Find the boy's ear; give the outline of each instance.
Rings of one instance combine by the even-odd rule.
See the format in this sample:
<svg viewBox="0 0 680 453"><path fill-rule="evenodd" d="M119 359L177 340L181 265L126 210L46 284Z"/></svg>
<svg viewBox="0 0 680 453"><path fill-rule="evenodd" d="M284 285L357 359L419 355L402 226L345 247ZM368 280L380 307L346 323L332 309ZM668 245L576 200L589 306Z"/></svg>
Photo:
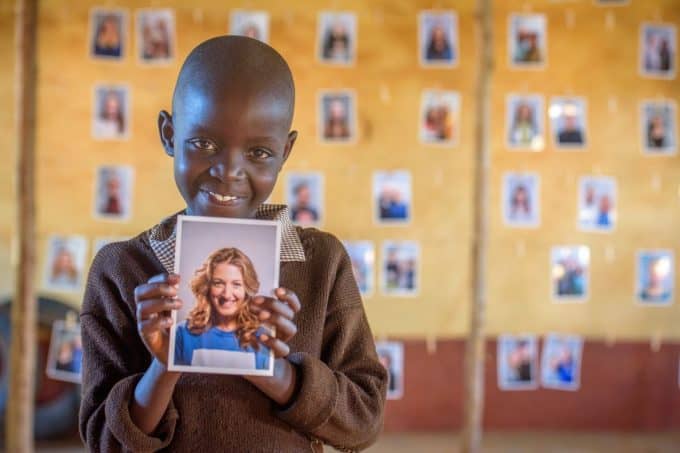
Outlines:
<svg viewBox="0 0 680 453"><path fill-rule="evenodd" d="M285 163L289 156L291 152L298 135L297 131L291 131L288 135L287 141L285 146L283 158L283 162Z"/></svg>
<svg viewBox="0 0 680 453"><path fill-rule="evenodd" d="M174 126L172 117L167 111L163 110L159 113L158 120L158 126L160 138L165 151L169 156L174 157Z"/></svg>

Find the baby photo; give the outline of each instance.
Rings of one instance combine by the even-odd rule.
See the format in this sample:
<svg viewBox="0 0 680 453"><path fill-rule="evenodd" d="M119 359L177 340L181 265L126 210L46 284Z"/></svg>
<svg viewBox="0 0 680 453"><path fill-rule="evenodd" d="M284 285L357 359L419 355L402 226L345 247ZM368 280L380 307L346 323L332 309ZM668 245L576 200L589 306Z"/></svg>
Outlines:
<svg viewBox="0 0 680 453"><path fill-rule="evenodd" d="M99 140L124 140L129 138L130 124L130 103L129 88L124 85L97 85L94 89L94 98L92 116L92 137Z"/></svg>
<svg viewBox="0 0 680 453"><path fill-rule="evenodd" d="M333 12L328 11L319 13L318 20L317 45L317 54L321 62L337 65L352 65L355 61L356 57L357 39L357 21L355 13L343 12Z"/></svg>
<svg viewBox="0 0 680 453"><path fill-rule="evenodd" d="M502 335L498 337L497 348L497 363L498 385L501 390L532 390L538 388L538 353L537 340L535 335Z"/></svg>
<svg viewBox="0 0 680 453"><path fill-rule="evenodd" d="M344 90L340 91L329 91L321 92L319 96L318 124L319 138L322 143L353 143L356 138L356 105L354 92L350 90Z"/></svg>
<svg viewBox="0 0 680 453"><path fill-rule="evenodd" d="M127 220L131 217L132 192L134 169L129 166L99 166L96 172L94 213L94 217L99 219L116 220Z"/></svg>
<svg viewBox="0 0 680 453"><path fill-rule="evenodd" d="M128 18L127 11L119 9L111 9L93 8L90 12L89 26L90 30L89 51L89 55L93 58L107 60L120 60L124 57L127 35L128 37Z"/></svg>
<svg viewBox="0 0 680 453"><path fill-rule="evenodd" d="M674 253L670 250L642 250L637 253L636 278L636 287L635 292L637 301L641 305L648 306L669 305L673 303L674 296L675 276Z"/></svg>
<svg viewBox="0 0 680 453"><path fill-rule="evenodd" d="M384 241L382 249L382 258L381 289L384 295L393 296L417 296L419 289L419 272L420 248L418 243L411 241Z"/></svg>
<svg viewBox="0 0 680 453"><path fill-rule="evenodd" d="M669 155L676 154L677 150L677 139L676 106L675 102L668 100L657 101L649 100L641 103L641 131L643 139L643 153L650 156L659 155Z"/></svg>
<svg viewBox="0 0 680 453"><path fill-rule="evenodd" d="M412 206L412 193L411 174L407 171L379 171L374 173L373 178L373 188L374 210L375 219L378 224L393 225L406 224L410 222Z"/></svg>
<svg viewBox="0 0 680 453"><path fill-rule="evenodd" d="M420 64L425 67L430 66L435 66L452 67L457 64L459 52L458 47L458 20L455 11L423 11L419 13L419 30L418 28Z"/></svg>
<svg viewBox="0 0 680 453"><path fill-rule="evenodd" d="M48 353L46 373L51 379L75 383L81 383L82 352L82 348L80 326L78 323L68 324L62 320L58 320L53 323L50 345Z"/></svg>
<svg viewBox="0 0 680 453"><path fill-rule="evenodd" d="M137 54L140 62L147 64L166 64L171 62L175 55L175 20L174 11L170 9L143 9L137 11L136 20L136 32Z"/></svg>
<svg viewBox="0 0 680 453"><path fill-rule="evenodd" d="M404 391L404 352L403 343L391 341L376 341L376 349L380 363L384 366L388 373L388 377L387 400L402 399Z"/></svg>
<svg viewBox="0 0 680 453"><path fill-rule="evenodd" d="M542 151L545 145L544 104L543 96L539 95L521 95L509 94L506 99L506 127L507 147L514 150Z"/></svg>
<svg viewBox="0 0 680 453"><path fill-rule="evenodd" d="M84 279L84 273L86 260L87 246L87 240L82 236L51 236L48 241L44 272L44 288L48 290L62 292L77 292L81 290Z"/></svg>
<svg viewBox="0 0 680 453"><path fill-rule="evenodd" d="M323 218L324 194L323 190L324 182L322 173L311 172L297 173L291 172L286 175L286 203L289 208L291 220L297 224L304 226L308 226L319 225Z"/></svg>
<svg viewBox="0 0 680 453"><path fill-rule="evenodd" d="M233 10L230 16L230 23L229 34L250 37L261 41L267 43L269 42L269 14L265 11L257 11Z"/></svg>
<svg viewBox="0 0 680 453"><path fill-rule="evenodd" d="M540 178L538 174L534 173L505 173L503 176L503 191L502 195L503 219L506 226L525 228L535 228L540 226Z"/></svg>
<svg viewBox="0 0 680 453"><path fill-rule="evenodd" d="M508 50L510 63L511 67L526 69L539 68L544 68L547 61L547 34L546 19L545 15L537 14L511 14L509 18Z"/></svg>
<svg viewBox="0 0 680 453"><path fill-rule="evenodd" d="M372 241L342 241L347 251L351 261L353 273L362 296L366 297L372 295L374 290L375 254L375 248Z"/></svg>
<svg viewBox="0 0 680 453"><path fill-rule="evenodd" d="M583 340L578 336L553 334L548 334L544 339L542 355L541 372L541 382L543 387L558 390L577 391L580 387Z"/></svg>
<svg viewBox="0 0 680 453"><path fill-rule="evenodd" d="M460 128L460 97L458 93L453 91L427 90L422 93L421 105L420 138L421 142L428 144L436 144L441 145L452 146L457 145Z"/></svg>
<svg viewBox="0 0 680 453"><path fill-rule="evenodd" d="M554 143L558 149L569 150L578 150L583 149L586 145L586 131L587 127L586 108L586 102L584 98L570 97L553 97L551 100L549 109L548 109Z"/></svg>
<svg viewBox="0 0 680 453"><path fill-rule="evenodd" d="M172 313L173 322L170 332L169 370L176 371L248 375L273 375L273 353L257 339L262 335L273 335L271 329L252 312L250 306L254 297L259 295L270 297L278 286L279 269L280 224L275 221L233 219L179 215L177 220L175 262L174 272L182 277L177 297L183 302L183 306Z"/></svg>
<svg viewBox="0 0 680 453"><path fill-rule="evenodd" d="M581 231L598 232L610 232L614 230L617 220L617 188L616 179L609 177L593 177L580 177L579 188L578 221L578 227Z"/></svg>
<svg viewBox="0 0 680 453"><path fill-rule="evenodd" d="M552 296L554 301L559 302L585 302L589 294L589 279L590 251L587 246L558 246L552 248L551 254L552 286Z"/></svg>
<svg viewBox="0 0 680 453"><path fill-rule="evenodd" d="M675 78L676 68L677 49L676 38L676 27L672 25L653 24L649 23L643 23L640 28L640 70L642 75L647 77L656 78L672 79Z"/></svg>

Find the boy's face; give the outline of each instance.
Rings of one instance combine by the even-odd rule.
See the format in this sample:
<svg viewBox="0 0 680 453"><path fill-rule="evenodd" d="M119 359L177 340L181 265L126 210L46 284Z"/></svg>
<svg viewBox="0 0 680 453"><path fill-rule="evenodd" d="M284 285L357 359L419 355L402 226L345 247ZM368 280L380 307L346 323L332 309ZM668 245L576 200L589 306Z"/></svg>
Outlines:
<svg viewBox="0 0 680 453"><path fill-rule="evenodd" d="M205 89L187 89L180 100L175 102L174 117L163 111L159 117L159 127L162 141L167 153L174 157L174 172L176 184L186 203L189 215L244 218L254 218L257 209L269 196L276 182L277 176L289 154L297 136L296 132L289 132L291 109L289 103L272 95L263 94L246 86L237 86L236 89L222 89L220 93L212 93Z"/></svg>

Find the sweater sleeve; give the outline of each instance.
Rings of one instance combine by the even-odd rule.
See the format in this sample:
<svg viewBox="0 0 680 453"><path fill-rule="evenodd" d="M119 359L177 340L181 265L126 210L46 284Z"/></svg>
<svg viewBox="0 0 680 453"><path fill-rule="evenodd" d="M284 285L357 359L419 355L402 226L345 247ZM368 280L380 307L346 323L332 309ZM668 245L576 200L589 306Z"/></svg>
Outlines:
<svg viewBox="0 0 680 453"><path fill-rule="evenodd" d="M150 364L150 357L137 332L134 317L118 292L113 282L107 281L101 274L101 267L94 260L80 317L83 348L82 397L79 418L81 436L89 451L98 452L138 452L155 451L168 446L172 439L178 414L171 402L153 435L144 434L132 421L129 410L136 386Z"/></svg>
<svg viewBox="0 0 680 453"><path fill-rule="evenodd" d="M387 379L386 371L378 359L371 332L346 252L342 249L342 255L330 297L323 335L323 347L320 359L306 353L299 352L291 354L287 359L298 368L298 391L291 403L278 411L278 416L296 429L344 451L352 451L366 448L375 441L382 428Z"/></svg>

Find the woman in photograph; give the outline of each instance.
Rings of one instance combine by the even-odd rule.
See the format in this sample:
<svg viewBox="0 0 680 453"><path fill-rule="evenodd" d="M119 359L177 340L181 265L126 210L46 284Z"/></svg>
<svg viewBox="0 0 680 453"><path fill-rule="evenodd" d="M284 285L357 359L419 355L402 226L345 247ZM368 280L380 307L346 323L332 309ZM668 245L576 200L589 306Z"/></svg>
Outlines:
<svg viewBox="0 0 680 453"><path fill-rule="evenodd" d="M533 379L532 373L533 365L533 354L529 342L525 340L518 340L515 347L508 356L508 365L511 372L510 378L514 381L529 382Z"/></svg>
<svg viewBox="0 0 680 453"><path fill-rule="evenodd" d="M431 28L426 53L426 59L429 61L435 61L440 60L449 61L454 58L452 50L444 29L441 25L436 25Z"/></svg>
<svg viewBox="0 0 680 453"><path fill-rule="evenodd" d="M123 214L123 209L121 199L121 182L120 177L116 171L112 170L105 173L105 195L101 201L100 212L101 214L119 216Z"/></svg>
<svg viewBox="0 0 680 453"><path fill-rule="evenodd" d="M349 61L351 57L350 52L350 40L347 28L343 22L337 19L327 31L326 31L323 44L323 58L327 60L340 61L344 62Z"/></svg>
<svg viewBox="0 0 680 453"><path fill-rule="evenodd" d="M170 44L170 36L169 25L163 17L147 17L142 28L142 40L143 44L142 55L143 59L148 61L169 59L171 57Z"/></svg>
<svg viewBox="0 0 680 453"><path fill-rule="evenodd" d="M648 260L646 272L646 280L644 288L640 292L640 299L645 302L668 302L671 298L672 293L668 286L667 278L670 272L670 258L659 256Z"/></svg>
<svg viewBox="0 0 680 453"><path fill-rule="evenodd" d="M513 189L510 202L509 220L519 222L532 220L532 214L530 194L529 191L525 185L520 183Z"/></svg>
<svg viewBox="0 0 680 453"><path fill-rule="evenodd" d="M515 109L513 121L510 133L510 140L511 144L521 146L531 146L538 133L538 128L535 121L533 108L526 101L520 101Z"/></svg>
<svg viewBox="0 0 680 453"><path fill-rule="evenodd" d="M78 272L73 255L69 249L64 246L60 246L56 253L53 261L49 280L52 285L60 285L73 286L77 284L78 280Z"/></svg>
<svg viewBox="0 0 680 453"><path fill-rule="evenodd" d="M329 100L327 106L326 118L324 130L324 137L327 139L346 139L350 138L349 120L348 116L347 105L350 102L346 102L342 97L334 97Z"/></svg>
<svg viewBox="0 0 680 453"><path fill-rule="evenodd" d="M71 339L67 339L61 343L59 347L55 367L58 371L64 371L78 374L81 370L82 360L82 346L80 336L78 335Z"/></svg>
<svg viewBox="0 0 680 453"><path fill-rule="evenodd" d="M95 136L99 138L117 138L122 137L125 133L125 122L124 109L121 92L114 89L104 89L101 95L99 106L99 111L95 123Z"/></svg>
<svg viewBox="0 0 680 453"><path fill-rule="evenodd" d="M426 108L424 129L425 128L425 136L430 140L437 141L443 141L450 140L453 135L453 126L452 115L450 114L448 106L443 102L435 102Z"/></svg>
<svg viewBox="0 0 680 453"><path fill-rule="evenodd" d="M252 262L243 252L236 248L223 248L212 253L195 273L191 283L192 292L196 299L196 304L189 314L185 323L177 326L175 341L175 364L180 365L213 367L265 369L269 369L270 351L256 341L256 337L267 334L256 315L251 312L249 304L259 289L259 281Z"/></svg>
<svg viewBox="0 0 680 453"><path fill-rule="evenodd" d="M648 123L647 134L647 146L650 148L664 148L666 145L666 129L664 119L662 113L655 113L650 119Z"/></svg>
<svg viewBox="0 0 680 453"><path fill-rule="evenodd" d="M94 44L94 56L115 57L121 57L121 20L118 16L112 14L103 16L96 29Z"/></svg>

